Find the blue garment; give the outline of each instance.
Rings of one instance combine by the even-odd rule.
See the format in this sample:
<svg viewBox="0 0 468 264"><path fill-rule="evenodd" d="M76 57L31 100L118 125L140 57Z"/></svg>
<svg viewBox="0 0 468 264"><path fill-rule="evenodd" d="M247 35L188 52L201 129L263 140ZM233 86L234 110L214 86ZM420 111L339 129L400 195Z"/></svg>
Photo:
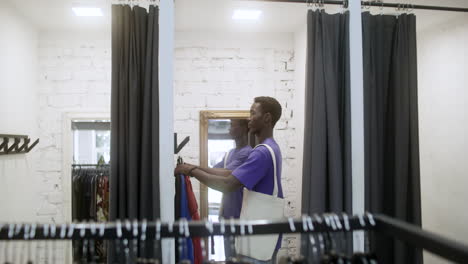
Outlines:
<svg viewBox="0 0 468 264"><path fill-rule="evenodd" d="M181 184L181 188L180 192L181 196L180 217L183 218L187 219L187 221L191 221L190 209L189 211L187 192L185 181L185 176L181 175L178 177L182 177ZM191 238L184 238L185 242L179 244L179 247L182 247L181 253L179 257L181 261L182 260L190 260L192 264L194 263L194 257L193 246Z"/></svg>

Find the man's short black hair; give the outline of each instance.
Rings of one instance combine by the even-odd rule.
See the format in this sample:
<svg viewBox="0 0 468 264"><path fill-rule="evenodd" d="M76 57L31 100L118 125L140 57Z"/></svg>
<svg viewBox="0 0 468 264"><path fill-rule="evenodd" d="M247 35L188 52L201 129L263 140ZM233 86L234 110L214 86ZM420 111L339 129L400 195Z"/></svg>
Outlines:
<svg viewBox="0 0 468 264"><path fill-rule="evenodd" d="M280 104L275 98L271 97L262 96L260 97L256 97L254 100L255 103L259 103L261 106L263 114L268 113L270 113L272 117L272 126L274 127L277 122L280 118L282 113L282 108Z"/></svg>

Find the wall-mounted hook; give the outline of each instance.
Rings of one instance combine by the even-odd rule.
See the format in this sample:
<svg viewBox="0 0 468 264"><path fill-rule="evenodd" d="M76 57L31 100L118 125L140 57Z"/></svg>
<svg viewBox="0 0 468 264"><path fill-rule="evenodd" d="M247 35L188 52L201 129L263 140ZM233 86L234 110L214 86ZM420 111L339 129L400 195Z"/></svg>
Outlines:
<svg viewBox="0 0 468 264"><path fill-rule="evenodd" d="M21 140L19 139L21 138L14 138L14 142L7 150L7 154L13 151L14 149L15 151L15 153L18 149L18 146Z"/></svg>
<svg viewBox="0 0 468 264"><path fill-rule="evenodd" d="M174 133L174 154L178 154L187 143L189 142L190 138L188 135L179 145L177 142L177 133Z"/></svg>
<svg viewBox="0 0 468 264"><path fill-rule="evenodd" d="M28 136L24 135L18 135L0 134L0 138L2 138L2 142L0 144L0 155L13 154L18 154L27 153L31 151L39 142L38 138L30 147L29 144L31 140ZM11 139L13 139L13 144L9 146L10 140ZM23 141L22 143L20 142Z"/></svg>

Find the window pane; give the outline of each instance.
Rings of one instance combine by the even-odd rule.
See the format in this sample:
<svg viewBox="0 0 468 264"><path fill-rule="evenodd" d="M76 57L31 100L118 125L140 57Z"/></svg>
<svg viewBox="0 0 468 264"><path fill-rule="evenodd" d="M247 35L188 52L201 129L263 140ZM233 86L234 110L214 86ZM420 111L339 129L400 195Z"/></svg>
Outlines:
<svg viewBox="0 0 468 264"><path fill-rule="evenodd" d="M96 148L110 148L110 131L96 131Z"/></svg>

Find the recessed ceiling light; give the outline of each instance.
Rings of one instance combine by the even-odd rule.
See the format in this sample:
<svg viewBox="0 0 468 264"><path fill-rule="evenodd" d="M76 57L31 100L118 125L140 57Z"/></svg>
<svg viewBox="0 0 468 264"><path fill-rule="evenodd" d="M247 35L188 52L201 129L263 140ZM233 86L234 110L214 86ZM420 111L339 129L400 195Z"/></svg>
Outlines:
<svg viewBox="0 0 468 264"><path fill-rule="evenodd" d="M259 19L260 15L261 15L262 11L258 10L235 10L233 14L232 19L241 20L255 20Z"/></svg>
<svg viewBox="0 0 468 264"><path fill-rule="evenodd" d="M72 9L74 12L76 16L103 16L103 14L101 8L89 7L73 7Z"/></svg>

